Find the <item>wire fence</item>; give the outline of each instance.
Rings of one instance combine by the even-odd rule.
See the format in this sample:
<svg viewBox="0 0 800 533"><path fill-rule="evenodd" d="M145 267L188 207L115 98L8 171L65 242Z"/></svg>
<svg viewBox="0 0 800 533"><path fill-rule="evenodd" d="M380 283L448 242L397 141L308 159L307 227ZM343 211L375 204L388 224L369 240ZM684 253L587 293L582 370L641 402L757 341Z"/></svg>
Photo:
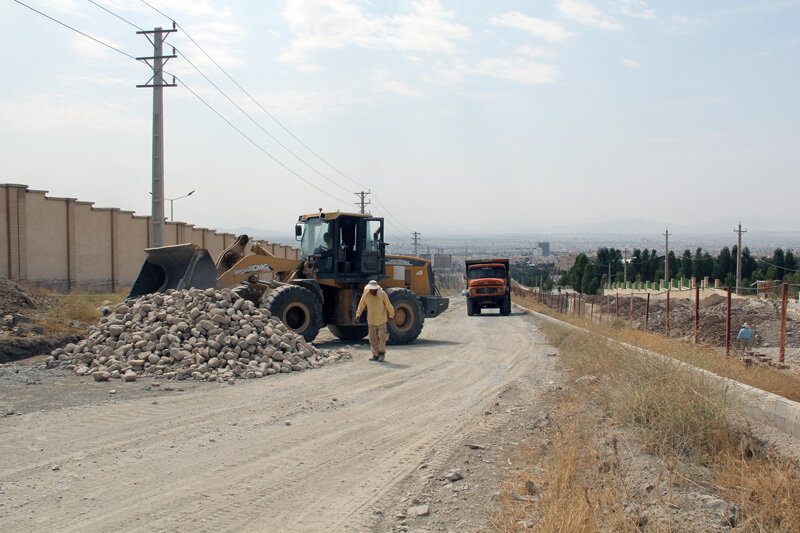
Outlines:
<svg viewBox="0 0 800 533"><path fill-rule="evenodd" d="M514 291L519 295L525 294L559 313L576 315L598 324L627 325L635 329L659 333L666 336L716 348L732 356L743 356L745 364L764 364L784 369L800 367L800 304L798 300L799 285L778 283L734 294L729 288L723 293L702 297L700 288L654 292L627 292L623 294L587 295L572 292L544 291L516 286ZM738 334L746 323L753 332L752 340L742 340Z"/></svg>

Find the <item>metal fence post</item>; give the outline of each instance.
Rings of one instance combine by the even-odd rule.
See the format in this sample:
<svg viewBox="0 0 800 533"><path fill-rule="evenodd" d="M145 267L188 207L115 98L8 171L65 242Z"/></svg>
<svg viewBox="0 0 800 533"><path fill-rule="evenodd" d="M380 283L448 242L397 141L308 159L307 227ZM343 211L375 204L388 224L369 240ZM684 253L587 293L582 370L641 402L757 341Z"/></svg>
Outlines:
<svg viewBox="0 0 800 533"><path fill-rule="evenodd" d="M699 288L697 285L695 288L695 300L694 333L694 344L698 345L699 335Z"/></svg>
<svg viewBox="0 0 800 533"><path fill-rule="evenodd" d="M590 321L593 322L594 322L593 318L595 301L596 295L592 295L592 298L590 312Z"/></svg>
<svg viewBox="0 0 800 533"><path fill-rule="evenodd" d="M666 294L666 314L665 329L665 333L666 337L669 337L670 331L670 291L668 287Z"/></svg>
<svg viewBox="0 0 800 533"><path fill-rule="evenodd" d="M620 297L619 296L619 292L617 292L616 299L616 317L619 318L619 301Z"/></svg>
<svg viewBox="0 0 800 533"><path fill-rule="evenodd" d="M649 330L648 329L649 322L650 300L651 295L649 291L647 294L646 301L645 325L645 331Z"/></svg>
<svg viewBox="0 0 800 533"><path fill-rule="evenodd" d="M784 281L782 289L781 321L780 334L780 349L779 362L783 364L785 359L786 337L787 316L788 296L788 290L789 284Z"/></svg>
<svg viewBox="0 0 800 533"><path fill-rule="evenodd" d="M730 356L731 334L731 289L729 286L727 289L727 303L726 320L725 343L725 350L726 356Z"/></svg>

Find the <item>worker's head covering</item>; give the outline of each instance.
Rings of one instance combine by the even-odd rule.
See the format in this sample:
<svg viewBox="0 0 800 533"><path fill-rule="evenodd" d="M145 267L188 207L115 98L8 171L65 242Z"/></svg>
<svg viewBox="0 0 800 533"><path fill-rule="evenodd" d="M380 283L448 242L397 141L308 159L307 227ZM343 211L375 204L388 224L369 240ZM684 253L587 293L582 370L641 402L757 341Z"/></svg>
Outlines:
<svg viewBox="0 0 800 533"><path fill-rule="evenodd" d="M380 287L377 281L375 280L370 280L366 286L366 289L371 290L375 290L380 289Z"/></svg>

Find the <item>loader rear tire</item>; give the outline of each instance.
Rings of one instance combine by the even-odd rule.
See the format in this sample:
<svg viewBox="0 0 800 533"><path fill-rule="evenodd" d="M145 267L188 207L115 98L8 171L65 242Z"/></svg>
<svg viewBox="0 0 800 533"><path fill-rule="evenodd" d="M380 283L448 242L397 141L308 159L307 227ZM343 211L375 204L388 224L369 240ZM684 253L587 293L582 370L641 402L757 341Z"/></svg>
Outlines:
<svg viewBox="0 0 800 533"><path fill-rule="evenodd" d="M418 296L409 290L401 288L388 288L386 292L395 311L394 319L389 319L387 326L389 335L387 344L396 345L409 344L418 338L424 325L424 312L422 304Z"/></svg>
<svg viewBox="0 0 800 533"><path fill-rule="evenodd" d="M339 326L332 324L328 324L328 329L333 335L342 340L354 341L362 339L368 335L368 326L364 325L346 326Z"/></svg>
<svg viewBox="0 0 800 533"><path fill-rule="evenodd" d="M270 311L272 315L282 321L289 329L302 336L308 343L314 340L322 326L322 305L318 298L307 288L295 285L285 285L272 290L264 301L263 307Z"/></svg>

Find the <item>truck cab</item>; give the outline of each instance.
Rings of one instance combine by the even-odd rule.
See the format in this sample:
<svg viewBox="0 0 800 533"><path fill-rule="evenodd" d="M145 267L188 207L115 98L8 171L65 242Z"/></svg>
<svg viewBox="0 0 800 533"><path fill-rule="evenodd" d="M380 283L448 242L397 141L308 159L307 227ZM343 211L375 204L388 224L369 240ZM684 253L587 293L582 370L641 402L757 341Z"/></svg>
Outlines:
<svg viewBox="0 0 800 533"><path fill-rule="evenodd" d="M467 312L468 316L480 315L483 308L497 308L503 316L508 316L511 311L511 285L510 264L508 259L494 258L496 259L469 260L465 262L467 281Z"/></svg>

